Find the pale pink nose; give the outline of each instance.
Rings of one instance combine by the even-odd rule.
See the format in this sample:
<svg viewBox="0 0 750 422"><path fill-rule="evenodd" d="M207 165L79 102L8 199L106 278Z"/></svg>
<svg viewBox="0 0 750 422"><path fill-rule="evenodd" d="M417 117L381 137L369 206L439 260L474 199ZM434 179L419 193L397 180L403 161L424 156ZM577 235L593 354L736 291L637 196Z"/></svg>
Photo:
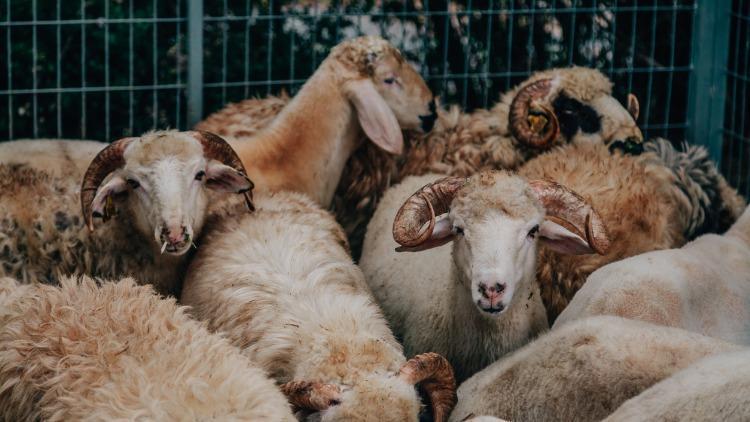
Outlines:
<svg viewBox="0 0 750 422"><path fill-rule="evenodd" d="M185 226L178 227L174 226L169 228L165 227L162 230L162 238L166 241L171 244L179 244L187 240L187 230Z"/></svg>
<svg viewBox="0 0 750 422"><path fill-rule="evenodd" d="M495 283L488 286L486 283L479 283L479 293L485 298L489 301L492 306L499 302L505 289L506 285L503 283Z"/></svg>

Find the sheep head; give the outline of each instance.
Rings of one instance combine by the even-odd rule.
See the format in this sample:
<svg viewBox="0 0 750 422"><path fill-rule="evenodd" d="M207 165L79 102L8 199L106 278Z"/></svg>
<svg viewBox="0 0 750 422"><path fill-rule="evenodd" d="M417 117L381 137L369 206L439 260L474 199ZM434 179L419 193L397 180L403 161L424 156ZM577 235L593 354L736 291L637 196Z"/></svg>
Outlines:
<svg viewBox="0 0 750 422"><path fill-rule="evenodd" d="M352 387L305 381L294 381L284 384L281 388L296 411L308 412L320 412L320 421L347 421L351 420L372 421L399 421L417 420L419 409L414 386L419 385L427 395L431 407L433 418L436 422L446 421L456 402L456 383L452 368L445 358L435 353L425 353L408 360L395 374L371 374L362 382Z"/></svg>
<svg viewBox="0 0 750 422"><path fill-rule="evenodd" d="M565 187L550 181L536 180L528 182L519 176L504 172L482 172L469 178L447 177L427 185L407 199L395 217L393 227L394 238L401 246L398 251L418 251L434 247L453 241L453 258L460 277L470 290L473 302L485 316L498 316L508 309L521 284L532 282L536 272L537 243L541 241L548 247L560 253L570 254L607 253L609 246L608 234L600 216L583 198Z"/></svg>
<svg viewBox="0 0 750 422"><path fill-rule="evenodd" d="M403 149L403 140L402 129L430 132L437 117L436 105L432 93L422 78L404 58L398 50L380 37L364 36L343 42L333 49L326 63L321 68L332 68L332 73L337 74L339 84L355 110L360 126L370 140L384 150L393 154L400 154Z"/></svg>
<svg viewBox="0 0 750 422"><path fill-rule="evenodd" d="M500 107L508 107L510 132L518 141L535 148L545 148L551 145L567 142L592 142L610 144L616 142L643 143L643 136L636 123L640 108L637 98L633 94L629 94L627 108L623 107L612 95L612 82L598 70L579 67L571 67L538 72L503 97Z"/></svg>
<svg viewBox="0 0 750 422"><path fill-rule="evenodd" d="M251 193L253 186L240 160L229 145L219 137L207 132L158 131L145 134L141 137L125 138L112 143L94 158L84 176L81 189L81 202L83 215L89 230L94 230L94 218L99 217L106 221L115 214L118 207L127 208L134 227L145 237L153 235L157 249L176 255L185 254L203 223L208 203L208 190L244 194L248 208L253 209Z"/></svg>

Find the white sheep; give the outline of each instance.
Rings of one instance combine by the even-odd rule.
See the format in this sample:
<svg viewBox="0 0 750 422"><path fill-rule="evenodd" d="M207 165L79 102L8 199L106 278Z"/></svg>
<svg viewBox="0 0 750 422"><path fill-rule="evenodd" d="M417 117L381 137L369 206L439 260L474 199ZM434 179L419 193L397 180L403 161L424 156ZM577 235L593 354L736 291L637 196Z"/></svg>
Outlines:
<svg viewBox="0 0 750 422"><path fill-rule="evenodd" d="M725 235L707 234L680 248L650 252L606 265L590 275L584 285L555 323L556 327L574 320L596 315L615 315L689 330L741 344L750 344L750 206Z"/></svg>
<svg viewBox="0 0 750 422"><path fill-rule="evenodd" d="M9 278L0 279L0 412L4 420L242 420L295 421L284 396L276 385L224 338L208 332L205 325L192 320L174 299L161 299L150 287L139 286L130 278L98 285L86 276L81 280L61 278L59 287L44 285L21 285Z"/></svg>
<svg viewBox="0 0 750 422"><path fill-rule="evenodd" d="M458 380L464 379L544 331L594 269L620 259L651 250L678 246L685 242L687 227L694 227L694 207L677 175L652 153L638 156L611 154L603 144L587 144L562 146L529 162L515 174L504 172L482 172L469 178L428 176L408 178L387 192L369 224L360 263L369 285L408 354L434 351L447 357L455 369ZM394 251L397 243L420 253L405 254ZM454 240L452 247L437 247Z"/></svg>
<svg viewBox="0 0 750 422"><path fill-rule="evenodd" d="M392 154L400 154L403 149L402 128L428 132L432 127L437 114L432 94L423 80L397 49L379 37L366 36L348 40L336 46L291 101L267 127L259 131L242 116L236 115L249 109L241 105L232 105L212 115L197 125L197 129L210 131L226 137L248 168L250 177L265 191L289 190L305 193L326 208L331 201L347 160L363 140L362 132L378 147Z"/></svg>
<svg viewBox="0 0 750 422"><path fill-rule="evenodd" d="M702 359L648 389L637 396L627 401L604 421L608 422L641 421L645 422L656 421L693 421L740 422L750 420L750 350L745 350L720 354Z"/></svg>
<svg viewBox="0 0 750 422"><path fill-rule="evenodd" d="M24 139L10 142L0 142L0 163L12 165L21 164L47 172L51 175L67 177L73 180L80 181L92 160L100 151L107 147L108 143L86 140L31 139Z"/></svg>
<svg viewBox="0 0 750 422"><path fill-rule="evenodd" d="M174 292L187 257L186 253L201 230L208 206L216 197L212 191L244 193L249 204L252 185L240 161L227 143L217 136L202 132L161 131L148 133L139 138L126 138L115 142L104 149L92 160L81 182L64 175L55 175L20 164L0 164L0 195L6 199L0 205L0 275L10 276L24 282L39 281L53 283L62 275L77 273L110 278L132 275L142 283L153 283L158 291L165 294ZM113 220L94 230L95 217Z"/></svg>
<svg viewBox="0 0 750 422"><path fill-rule="evenodd" d="M598 421L610 414L621 404L656 383L706 356L736 350L737 346L712 338L682 330L614 317L596 317L578 321L547 333L523 348L482 370L463 383L458 390L458 403L451 416L450 421L459 421L471 414L491 415L513 421Z"/></svg>
<svg viewBox="0 0 750 422"><path fill-rule="evenodd" d="M414 385L421 383L430 398L436 421L445 420L454 402L455 381L450 367L442 356L427 353L406 361L400 345L394 338L364 281L362 273L349 257L345 235L330 214L322 210L306 196L297 193L282 192L257 198L257 212L233 218L223 218L217 226L206 229L206 237L189 267L182 291L181 303L191 306L194 317L207 321L211 330L222 332L248 356L281 382L292 403L300 410L321 412L318 416L322 421L416 421L420 410L420 401Z"/></svg>

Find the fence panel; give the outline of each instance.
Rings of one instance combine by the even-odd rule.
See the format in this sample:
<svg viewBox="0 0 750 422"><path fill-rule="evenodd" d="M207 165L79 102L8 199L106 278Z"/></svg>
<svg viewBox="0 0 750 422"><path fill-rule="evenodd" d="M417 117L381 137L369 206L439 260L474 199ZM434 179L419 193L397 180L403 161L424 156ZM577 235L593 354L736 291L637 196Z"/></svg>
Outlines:
<svg viewBox="0 0 750 422"><path fill-rule="evenodd" d="M750 74L750 0L733 0L730 13L729 55L727 65L725 69L727 82L727 93L724 105L725 111L723 137L723 149L722 170L732 185L737 187L745 196L750 195L750 120Z"/></svg>
<svg viewBox="0 0 750 422"><path fill-rule="evenodd" d="M200 0L73 0L0 0L0 43L5 49L0 69L0 123L0 139L31 137L60 137L108 140L154 128L184 128L230 101L287 90L293 94L338 41L361 34L381 34L402 49L446 103L459 103L470 109L491 105L506 90L537 69L576 64L599 67L616 82L616 95L623 100L628 92L635 92L642 101L641 124L649 136L665 136L675 141L684 140L689 123L687 104L693 63L691 39L699 3L694 0L465 0L402 0L226 0L207 2ZM724 129L725 171L747 190L747 153L747 86L748 0L731 0L730 58L725 69L728 90ZM699 7L721 11L721 2L704 2ZM718 143L704 137L700 142Z"/></svg>

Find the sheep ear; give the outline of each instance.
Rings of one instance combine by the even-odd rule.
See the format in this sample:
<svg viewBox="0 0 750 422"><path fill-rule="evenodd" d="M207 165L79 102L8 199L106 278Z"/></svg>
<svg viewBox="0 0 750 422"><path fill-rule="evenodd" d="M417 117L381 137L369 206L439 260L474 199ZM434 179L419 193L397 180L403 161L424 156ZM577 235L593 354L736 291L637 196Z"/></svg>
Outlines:
<svg viewBox="0 0 750 422"><path fill-rule="evenodd" d="M210 160L207 165L206 170L206 186L211 189L219 192L234 193L242 193L253 189L253 184L247 176L232 167L221 163L215 160Z"/></svg>
<svg viewBox="0 0 750 422"><path fill-rule="evenodd" d="M559 253L577 255L588 254L595 253L586 240L559 224L545 219L540 225L539 232L540 239L544 242L545 245Z"/></svg>
<svg viewBox="0 0 750 422"><path fill-rule="evenodd" d="M455 235L452 230L452 224L448 218L444 218L437 221L436 222L431 235L425 242L413 247L406 247L400 246L396 248L396 252L416 252L434 248L450 242L455 239Z"/></svg>
<svg viewBox="0 0 750 422"><path fill-rule="evenodd" d="M114 215L115 211L112 197L117 194L126 191L127 187L127 182L122 176L115 175L98 188L95 196L92 202L91 208L91 212L94 217L101 217L105 222Z"/></svg>
<svg viewBox="0 0 750 422"><path fill-rule="evenodd" d="M629 93L627 99L627 108L630 115L632 116L633 120L637 121L639 116L640 111L640 107L639 102L637 98L634 93Z"/></svg>
<svg viewBox="0 0 750 422"><path fill-rule="evenodd" d="M347 82L347 91L349 98L356 110L359 122L367 137L384 150L392 154L401 154L403 150L403 136L397 119L388 105L376 89L372 81L368 78Z"/></svg>

